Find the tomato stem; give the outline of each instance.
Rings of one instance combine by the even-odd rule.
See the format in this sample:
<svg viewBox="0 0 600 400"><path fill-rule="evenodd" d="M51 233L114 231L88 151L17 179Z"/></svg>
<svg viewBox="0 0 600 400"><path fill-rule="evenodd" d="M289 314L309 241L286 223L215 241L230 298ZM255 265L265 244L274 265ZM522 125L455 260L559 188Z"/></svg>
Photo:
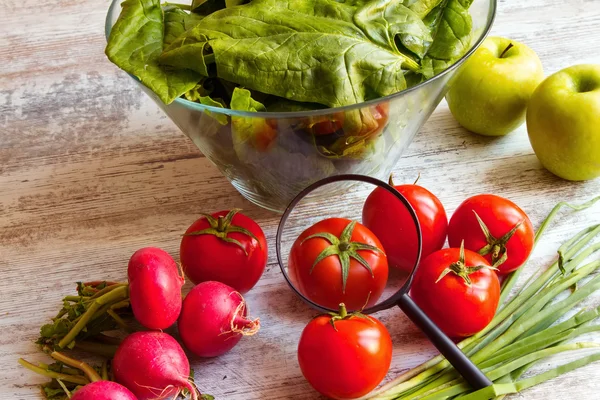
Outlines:
<svg viewBox="0 0 600 400"><path fill-rule="evenodd" d="M217 230L220 232L225 232L226 229L228 225L223 216L219 216L218 219Z"/></svg>
<svg viewBox="0 0 600 400"><path fill-rule="evenodd" d="M421 174L422 173L418 172L418 175L416 179L413 183L413 185L416 185L420 179L421 178Z"/></svg>
<svg viewBox="0 0 600 400"><path fill-rule="evenodd" d="M335 331L337 331L335 324L336 321L344 320L352 318L362 318L371 319L367 315L363 314L359 311L356 311L349 314L346 307L344 303L340 303L339 306L338 313L332 312L328 314L331 316L330 323Z"/></svg>

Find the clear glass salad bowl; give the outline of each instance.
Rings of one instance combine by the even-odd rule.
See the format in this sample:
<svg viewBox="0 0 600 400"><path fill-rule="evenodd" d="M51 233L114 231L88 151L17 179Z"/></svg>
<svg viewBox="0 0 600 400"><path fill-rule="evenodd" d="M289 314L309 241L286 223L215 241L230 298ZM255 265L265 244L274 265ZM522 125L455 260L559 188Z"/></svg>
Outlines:
<svg viewBox="0 0 600 400"><path fill-rule="evenodd" d="M409 89L384 97L350 106L307 111L287 112L244 112L204 105L180 98L166 106L154 93L131 76L209 160L213 162L238 191L251 202L273 211L282 212L293 197L310 184L325 177L342 174L363 174L386 180L392 169L415 136L445 95L454 75L479 46L490 31L496 11L496 0L475 0L470 8L473 24L470 50L452 66L436 76ZM113 0L106 19L106 38L119 15L121 0ZM249 126L254 135L247 135Z"/></svg>

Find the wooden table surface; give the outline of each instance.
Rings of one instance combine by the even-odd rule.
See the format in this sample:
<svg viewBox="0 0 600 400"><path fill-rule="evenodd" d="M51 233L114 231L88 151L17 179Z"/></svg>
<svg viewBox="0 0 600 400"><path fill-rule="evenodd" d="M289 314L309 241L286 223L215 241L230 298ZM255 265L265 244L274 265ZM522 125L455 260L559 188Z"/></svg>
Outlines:
<svg viewBox="0 0 600 400"><path fill-rule="evenodd" d="M33 344L40 326L56 313L62 296L73 290L75 281L94 279L124 280L128 257L141 246L161 246L177 258L180 233L203 212L239 207L261 224L270 242L269 266L257 287L246 296L253 315L260 315L263 327L257 336L243 340L232 352L216 359L193 360L199 388L222 399L312 399L318 397L301 376L296 359L296 346L300 332L313 313L289 291L275 262L273 242L278 216L246 202L217 170L131 80L104 57L104 18L109 2L85 0L1 0L0 25L0 372L0 399L40 399L36 385L43 380L16 364L20 356L35 362L47 359ZM442 102L395 168L397 181L412 181L420 171L422 184L438 195L450 213L465 197L487 191L511 198L528 212L536 226L558 200L581 202L600 193L600 180L575 184L556 178L542 168L529 146L525 126L505 138L491 139L475 136L460 128ZM600 0L501 0L493 33L525 42L539 54L547 74L577 63L600 63ZM387 380L436 354L428 342L398 309L378 314L389 329L394 341L394 357ZM514 397L531 399L599 399L600 363L580 369ZM576 215L565 211L535 252L524 275L551 261L560 243L593 220L600 221L600 206ZM600 304L598 296L585 304ZM544 369L556 360L539 364Z"/></svg>

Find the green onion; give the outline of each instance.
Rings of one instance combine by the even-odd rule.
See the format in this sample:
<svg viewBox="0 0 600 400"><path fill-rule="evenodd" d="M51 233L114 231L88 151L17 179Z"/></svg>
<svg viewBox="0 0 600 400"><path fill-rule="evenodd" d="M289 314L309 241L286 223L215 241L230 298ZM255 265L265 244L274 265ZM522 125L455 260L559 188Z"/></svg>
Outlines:
<svg viewBox="0 0 600 400"><path fill-rule="evenodd" d="M521 391L571 371L575 369L600 360L600 353L587 356L580 359L558 367L530 378L507 384L496 384L472 393L462 396L457 397L457 399L466 400L485 400L494 398L501 395L517 393L521 392Z"/></svg>

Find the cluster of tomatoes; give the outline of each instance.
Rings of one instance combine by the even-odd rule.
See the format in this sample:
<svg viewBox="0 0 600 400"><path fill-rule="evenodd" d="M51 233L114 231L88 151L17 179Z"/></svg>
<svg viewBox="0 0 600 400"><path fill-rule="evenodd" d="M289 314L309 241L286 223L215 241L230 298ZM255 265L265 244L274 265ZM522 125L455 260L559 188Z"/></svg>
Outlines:
<svg viewBox="0 0 600 400"><path fill-rule="evenodd" d="M376 188L364 202L361 223L343 218L331 218L320 221L303 232L292 245L288 261L288 273L292 282L303 295L322 306L340 311L319 316L308 323L299 340L298 359L303 375L316 390L330 398L349 399L363 396L376 387L386 375L392 359L392 341L386 328L379 320L356 311L375 305L384 292L392 268L397 273L411 273L416 264L418 251L418 234L410 212L393 194L382 188ZM421 260L414 274L410 295L423 311L451 338L469 337L486 327L494 316L500 299L500 279L524 264L534 246L534 232L529 218L516 204L502 197L487 194L474 196L464 201L455 211L449 221L443 205L433 193L416 184L394 186L407 200L415 211L421 229L422 241ZM243 293L251 289L262 275L267 259L267 245L263 232L256 223L236 210L205 216L189 227L181 243L181 261L186 274L195 283L210 280L222 282ZM450 247L443 248L447 240Z"/></svg>
<svg viewBox="0 0 600 400"><path fill-rule="evenodd" d="M319 222L302 233L292 247L288 265L290 278L302 294L321 306L340 309L338 314L321 315L310 322L302 333L298 349L298 358L303 375L317 391L330 398L349 399L363 396L376 387L385 376L391 363L392 343L385 326L375 318L346 310L361 310L376 303L384 291L388 278L388 265L409 274L416 265L418 251L418 234L410 212L392 193L382 188L376 188L364 203L361 223L342 218L330 218ZM416 184L394 186L408 201L416 213L422 231L422 256L414 276L410 295L423 311L450 337L457 338L471 336L486 327L493 318L499 303L501 278L524 264L534 246L534 229L528 217L517 205L505 198L488 194L474 196L464 201L455 211L449 222L443 205L435 195ZM447 239L450 247L444 248Z"/></svg>

